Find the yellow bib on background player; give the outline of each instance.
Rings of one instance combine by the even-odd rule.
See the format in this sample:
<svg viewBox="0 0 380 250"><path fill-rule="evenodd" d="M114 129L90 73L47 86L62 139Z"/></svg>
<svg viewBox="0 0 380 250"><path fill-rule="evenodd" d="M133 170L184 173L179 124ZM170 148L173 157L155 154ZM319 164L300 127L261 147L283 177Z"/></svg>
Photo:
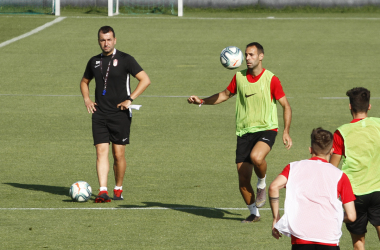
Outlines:
<svg viewBox="0 0 380 250"><path fill-rule="evenodd" d="M380 149L379 145L380 137L380 118L369 117L360 121L343 125L338 128L344 140L345 152L346 158L343 158L342 170L349 178L355 195L365 195L376 191L380 191L380 183L379 179L380 173Z"/></svg>

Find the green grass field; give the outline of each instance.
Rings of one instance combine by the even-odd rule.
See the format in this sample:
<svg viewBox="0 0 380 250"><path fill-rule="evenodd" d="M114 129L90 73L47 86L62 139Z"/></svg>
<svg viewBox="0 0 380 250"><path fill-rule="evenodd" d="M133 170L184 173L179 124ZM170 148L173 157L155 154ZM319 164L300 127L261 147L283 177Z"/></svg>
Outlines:
<svg viewBox="0 0 380 250"><path fill-rule="evenodd" d="M235 165L234 100L215 106L188 105L186 99L191 95L208 96L225 89L235 72L224 69L219 62L219 54L224 47L234 45L244 49L246 44L258 40L265 48L264 66L279 77L293 110L291 133L294 145L288 152L282 144L282 111L279 106L280 133L268 159L267 186L289 162L308 158L309 137L312 129L320 126L331 131L351 120L345 92L352 87L363 86L372 91L372 105L371 116L380 116L380 91L378 84L380 27L380 13L255 13L191 11L182 18L166 15L118 16L110 18L99 14L86 14L75 12L61 12L66 19L31 36L0 48L0 144L1 190L0 221L1 249L280 249L290 249L290 238L284 237L277 241L271 235L271 213L268 203L260 212L263 220L255 224L239 223L249 214L239 192ZM153 84L133 103L143 105L140 111L134 112L130 145L126 149L128 166L124 186L124 201L101 204L72 202L68 196L69 187L75 181L84 180L91 184L95 194L99 188L95 168L95 150L92 144L91 117L86 111L79 89L79 82L90 57L101 52L97 43L97 30L104 25L111 25L115 29L118 49L134 56L151 78ZM53 16L0 15L0 43L25 33L53 20ZM369 225L366 245L367 249L379 249L379 243L374 228ZM351 249L351 239L344 226L340 249ZM110 172L108 189L113 189L113 174ZM281 204L285 198L282 191Z"/></svg>

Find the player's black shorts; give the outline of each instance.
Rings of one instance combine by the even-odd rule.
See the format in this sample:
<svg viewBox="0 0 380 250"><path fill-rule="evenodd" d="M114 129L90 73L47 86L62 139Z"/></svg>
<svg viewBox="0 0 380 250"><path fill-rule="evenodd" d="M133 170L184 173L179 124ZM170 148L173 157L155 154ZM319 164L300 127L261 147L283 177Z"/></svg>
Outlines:
<svg viewBox="0 0 380 250"><path fill-rule="evenodd" d="M124 145L129 144L130 130L132 119L129 114L129 110L125 110L127 111L122 111L114 113L108 114L103 113L99 111L95 111L92 115L92 130L93 134L94 144L95 145L102 143L109 143L111 142L115 144Z"/></svg>
<svg viewBox="0 0 380 250"><path fill-rule="evenodd" d="M253 163L252 162L250 156L250 154L253 148L256 144L256 143L260 141L264 142L269 145L271 149L275 141L276 135L277 137L277 132L272 130L268 130L266 131L262 131L254 133L248 133L242 136L237 136L236 158L236 163L245 162Z"/></svg>
<svg viewBox="0 0 380 250"><path fill-rule="evenodd" d="M357 235L361 235L367 233L367 225L369 221L373 226L380 226L380 192L378 191L368 194L364 195L356 196L356 200L354 201L357 217L356 221L352 223L346 223L347 230L352 233Z"/></svg>
<svg viewBox="0 0 380 250"><path fill-rule="evenodd" d="M326 245L312 244L293 244L292 246L292 250L338 250L341 248L338 246L330 246Z"/></svg>

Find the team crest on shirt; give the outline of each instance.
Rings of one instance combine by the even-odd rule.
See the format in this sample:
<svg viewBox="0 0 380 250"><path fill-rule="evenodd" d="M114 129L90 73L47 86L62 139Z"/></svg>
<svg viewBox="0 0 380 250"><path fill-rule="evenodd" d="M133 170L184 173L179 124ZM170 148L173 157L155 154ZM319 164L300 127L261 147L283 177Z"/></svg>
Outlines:
<svg viewBox="0 0 380 250"><path fill-rule="evenodd" d="M113 65L115 68L118 64L118 61L119 60L115 59L113 61Z"/></svg>

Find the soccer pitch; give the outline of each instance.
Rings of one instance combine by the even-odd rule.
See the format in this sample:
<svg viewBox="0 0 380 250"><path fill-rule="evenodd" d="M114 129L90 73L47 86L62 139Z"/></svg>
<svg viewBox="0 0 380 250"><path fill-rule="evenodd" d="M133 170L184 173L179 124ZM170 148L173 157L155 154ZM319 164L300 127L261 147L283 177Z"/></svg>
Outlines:
<svg viewBox="0 0 380 250"><path fill-rule="evenodd" d="M307 14L191 13L182 18L170 16L132 16L122 15L111 18L99 15L63 13L65 19L41 31L0 48L1 57L0 64L0 155L1 177L0 233L2 240L1 249L280 249L290 249L290 238L284 237L277 241L271 235L271 214L268 202L261 211L261 221L252 225L239 222L249 215L238 189L238 180L234 161L236 141L234 131L235 103L234 99L215 106L188 105L186 100L189 95L208 96L226 89L235 72L223 68L219 61L219 54L224 47L232 45L244 49L246 44L257 40L265 49L264 67L275 73L280 79L293 111L293 116L290 134L294 145L288 152L282 144L282 108L278 108L280 127L277 141L268 157L267 186L289 162L307 158L311 129L321 126L333 132L340 125L351 121L345 92L350 88L361 86L368 88L372 94L370 116L380 116L380 91L378 78L380 46L380 15L364 13L348 14ZM130 145L125 149L128 163L124 186L124 201L101 204L72 202L68 195L70 184L83 179L91 185L96 195L98 188L95 164L96 154L92 144L91 117L86 111L79 89L79 83L90 57L101 52L97 43L97 30L104 25L111 25L115 30L117 41L116 48L134 56L151 78L152 84L134 103L142 105L141 111L134 111ZM49 16L0 15L0 44L56 19ZM369 226L365 249L379 249L379 243L374 227ZM340 249L351 249L351 239L344 225ZM110 172L108 189L113 189L113 174ZM281 208L285 193L281 192ZM94 82L89 85L93 94Z"/></svg>

